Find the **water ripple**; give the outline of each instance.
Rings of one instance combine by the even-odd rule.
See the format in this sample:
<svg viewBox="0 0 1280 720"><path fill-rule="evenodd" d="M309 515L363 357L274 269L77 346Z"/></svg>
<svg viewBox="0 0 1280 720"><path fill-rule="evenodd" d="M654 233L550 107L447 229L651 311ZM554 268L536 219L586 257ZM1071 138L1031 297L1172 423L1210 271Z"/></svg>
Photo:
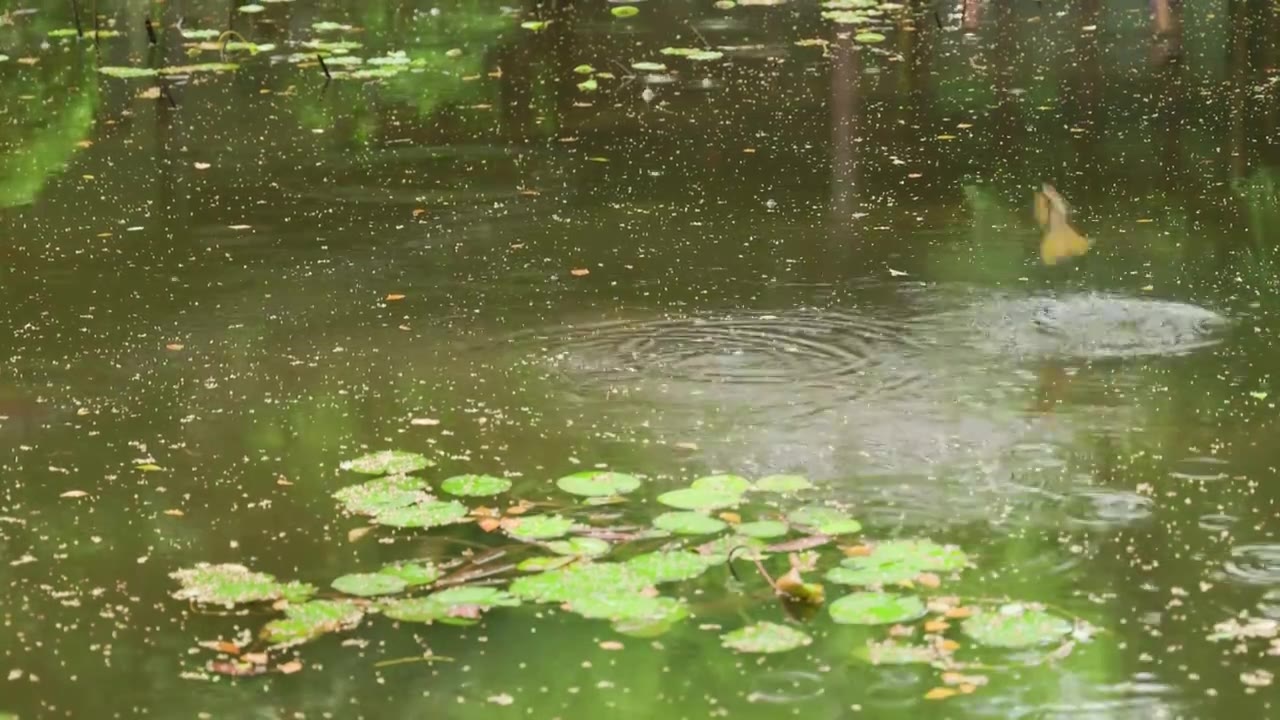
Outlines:
<svg viewBox="0 0 1280 720"><path fill-rule="evenodd" d="M1223 570L1227 578L1244 584L1265 586L1280 585L1280 544L1266 544L1260 543L1236 546L1231 553L1231 558L1224 563Z"/></svg>

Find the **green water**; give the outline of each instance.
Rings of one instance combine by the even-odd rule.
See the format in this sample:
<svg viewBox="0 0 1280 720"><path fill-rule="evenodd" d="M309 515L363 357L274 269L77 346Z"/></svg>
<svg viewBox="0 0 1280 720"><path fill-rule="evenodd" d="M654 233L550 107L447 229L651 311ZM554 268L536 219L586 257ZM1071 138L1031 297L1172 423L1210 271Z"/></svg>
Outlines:
<svg viewBox="0 0 1280 720"><path fill-rule="evenodd" d="M883 44L860 44L811 2L717 9L709 2L644 2L625 20L598 2L508 9L489 1L268 3L255 15L215 2L98 2L99 25L123 33L100 41L47 38L48 31L76 26L70 3L0 4L0 229L0 444L0 710L23 717L1034 718L1270 718L1280 664L1269 638L1209 640L1218 622L1280 617L1275 381L1280 219L1280 8L1274 2L959 2L887 11ZM506 499L462 499L470 506L504 507L521 497L598 527L645 526L663 509L653 498L711 472L806 475L817 490L739 509L744 519L782 514L802 502L832 503L863 523L842 545L921 536L962 546L973 566L920 595L1040 604L1090 627L1054 654L985 652L952 627L965 674L987 678L972 694L925 700L944 681L937 667L868 665L855 652L889 630L788 617L746 561L661 589L688 602L692 615L658 638L635 638L548 604L494 609L476 626L398 624L372 613L357 629L270 654L272 667L297 658L302 672L233 679L210 671L209 640L247 641L278 612L209 610L175 598L172 572L198 562L235 563L327 588L332 578L415 557L445 562L494 546L520 557L547 553L472 525L348 535L369 522L346 514L330 494L361 479L338 464L382 448L421 452L438 463L423 478L485 472L514 480ZM1094 250L1070 265L1040 266L1030 194L1047 180L1069 198ZM99 66L169 67L221 60L217 50L187 52L175 23L225 30L276 49L228 54L239 70L165 79L107 77ZM357 40L363 59L403 50L415 65L392 77L361 81L287 58L315 37ZM552 481L597 466L642 475L643 487L622 505L580 506ZM814 643L781 655L740 655L721 647L720 634L759 621L790 622ZM662 55L662 47L720 48L717 61ZM585 91L579 64L610 74ZM142 22L155 17L160 43L150 48ZM319 20L350 24L355 31L313 31ZM661 545L617 543L618 558ZM841 557L829 544L813 580ZM630 70L638 60L666 64L664 73ZM828 603L850 591L827 581Z"/></svg>

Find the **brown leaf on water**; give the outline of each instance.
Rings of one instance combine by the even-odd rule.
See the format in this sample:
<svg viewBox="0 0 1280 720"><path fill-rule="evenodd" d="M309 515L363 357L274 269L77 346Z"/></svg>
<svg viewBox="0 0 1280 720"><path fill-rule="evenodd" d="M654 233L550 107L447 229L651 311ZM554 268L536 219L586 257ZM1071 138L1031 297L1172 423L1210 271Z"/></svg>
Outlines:
<svg viewBox="0 0 1280 720"><path fill-rule="evenodd" d="M356 542L374 529L372 526L367 526L363 527L360 527L349 530L347 536L348 542Z"/></svg>
<svg viewBox="0 0 1280 720"><path fill-rule="evenodd" d="M599 647L605 650L616 651L624 649L623 643L616 641L603 641L599 643Z"/></svg>
<svg viewBox="0 0 1280 720"><path fill-rule="evenodd" d="M502 520L495 518L483 518L478 521L478 525L484 532L489 533L493 532L503 526Z"/></svg>
<svg viewBox="0 0 1280 720"><path fill-rule="evenodd" d="M159 86L151 86L151 87L144 89L135 96L138 99L153 100L161 97L161 91Z"/></svg>
<svg viewBox="0 0 1280 720"><path fill-rule="evenodd" d="M720 519L730 524L740 524L742 520L740 514L726 511L719 514Z"/></svg>
<svg viewBox="0 0 1280 720"><path fill-rule="evenodd" d="M832 541L832 537L823 535L813 535L793 540L766 546L765 550L768 552L791 552L809 549L822 546Z"/></svg>
<svg viewBox="0 0 1280 720"><path fill-rule="evenodd" d="M182 510L178 509L167 509L162 513L169 516L180 517L184 516L185 514Z"/></svg>
<svg viewBox="0 0 1280 720"><path fill-rule="evenodd" d="M957 694L957 691L953 689L945 687L939 687L929 690L923 697L928 700L940 700L949 698Z"/></svg>
<svg viewBox="0 0 1280 720"><path fill-rule="evenodd" d="M586 268L575 268L570 270L570 274L575 277L582 277L590 274L590 270Z"/></svg>
<svg viewBox="0 0 1280 720"><path fill-rule="evenodd" d="M390 293L385 298L386 301L390 302L402 300L406 297L404 294L396 293Z"/></svg>
<svg viewBox="0 0 1280 720"><path fill-rule="evenodd" d="M185 346L180 343L170 343L165 346L166 350L175 351L179 351L183 350Z"/></svg>
<svg viewBox="0 0 1280 720"><path fill-rule="evenodd" d="M229 641L219 640L214 641L204 641L197 643L200 647L222 653L233 655L237 655L241 652L241 648L235 643Z"/></svg>
<svg viewBox="0 0 1280 720"><path fill-rule="evenodd" d="M269 660L267 653L260 653L246 653L240 657L243 661L252 663L258 665L264 665L268 664Z"/></svg>
<svg viewBox="0 0 1280 720"><path fill-rule="evenodd" d="M941 584L941 580L938 575L931 573L923 573L917 577L916 582L927 588L938 588Z"/></svg>
<svg viewBox="0 0 1280 720"><path fill-rule="evenodd" d="M864 557L869 556L872 552L872 548L867 545L855 545L853 546L840 546L840 550L848 557Z"/></svg>
<svg viewBox="0 0 1280 720"><path fill-rule="evenodd" d="M418 218L426 214L427 210L424 208L417 208L412 211L412 215L414 218Z"/></svg>
<svg viewBox="0 0 1280 720"><path fill-rule="evenodd" d="M90 494L88 492L80 490L72 490L61 493L60 496L62 498L79 498L88 496Z"/></svg>
<svg viewBox="0 0 1280 720"><path fill-rule="evenodd" d="M520 499L517 504L509 507L504 511L508 515L521 515L527 512L534 507L533 503L523 499Z"/></svg>
<svg viewBox="0 0 1280 720"><path fill-rule="evenodd" d="M283 674L293 674L303 670L303 664L297 660L293 660L282 664L277 667L277 670Z"/></svg>
<svg viewBox="0 0 1280 720"><path fill-rule="evenodd" d="M973 612L970 608L964 607L953 607L945 611L945 617L953 619L962 619L972 616Z"/></svg>
<svg viewBox="0 0 1280 720"><path fill-rule="evenodd" d="M914 628L907 625L897 624L889 627L889 635L893 637L908 637L914 635Z"/></svg>
<svg viewBox="0 0 1280 720"><path fill-rule="evenodd" d="M213 673L235 677L249 677L262 674L267 671L267 667L243 662L215 661L208 664L208 670Z"/></svg>
<svg viewBox="0 0 1280 720"><path fill-rule="evenodd" d="M469 619L480 619L481 615L481 609L479 605L469 604L458 604L450 607L447 614L450 617Z"/></svg>
<svg viewBox="0 0 1280 720"><path fill-rule="evenodd" d="M963 683L958 686L959 691L964 694L971 694L976 691L977 685L970 683Z"/></svg>
<svg viewBox="0 0 1280 720"><path fill-rule="evenodd" d="M953 640L946 639L939 643L939 649L945 652L951 653L956 651L961 647L960 643Z"/></svg>
<svg viewBox="0 0 1280 720"><path fill-rule="evenodd" d="M950 627L950 624L942 620L929 620L924 625L924 630L929 633L941 633Z"/></svg>
<svg viewBox="0 0 1280 720"><path fill-rule="evenodd" d="M470 515L479 518L490 518L499 516L500 514L496 509L485 506L478 506L470 511Z"/></svg>

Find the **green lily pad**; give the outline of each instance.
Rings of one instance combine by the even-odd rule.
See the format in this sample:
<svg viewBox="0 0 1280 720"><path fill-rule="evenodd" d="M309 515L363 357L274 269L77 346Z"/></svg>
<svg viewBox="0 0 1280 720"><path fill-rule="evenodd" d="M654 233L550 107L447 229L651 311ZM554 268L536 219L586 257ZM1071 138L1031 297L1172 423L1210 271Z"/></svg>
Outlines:
<svg viewBox="0 0 1280 720"><path fill-rule="evenodd" d="M612 8L610 11L614 17L623 19L633 17L639 14L640 9L632 5L623 5Z"/></svg>
<svg viewBox="0 0 1280 720"><path fill-rule="evenodd" d="M312 29L318 32L345 31L349 31L353 29L352 25L343 24L331 21L318 21L311 24Z"/></svg>
<svg viewBox="0 0 1280 720"><path fill-rule="evenodd" d="M203 73L216 73L234 71L240 66L234 63L216 62L209 63L201 63L189 65L169 66L158 69L156 72L161 75L185 75Z"/></svg>
<svg viewBox="0 0 1280 720"><path fill-rule="evenodd" d="M9 60L10 58L8 55L0 54L0 62L5 62Z"/></svg>
<svg viewBox="0 0 1280 720"><path fill-rule="evenodd" d="M628 474L606 471L585 471L566 476L557 480L557 485L561 490L576 495L590 497L600 497L626 494L632 492L640 487L641 481L637 478Z"/></svg>
<svg viewBox="0 0 1280 720"><path fill-rule="evenodd" d="M525 21L520 24L521 28L537 32L544 30L552 21Z"/></svg>
<svg viewBox="0 0 1280 720"><path fill-rule="evenodd" d="M930 647L905 645L890 641L885 642L872 642L856 650L853 655L858 658L875 665L893 665L930 664L940 659L938 651Z"/></svg>
<svg viewBox="0 0 1280 720"><path fill-rule="evenodd" d="M886 36L877 32L866 31L856 34L853 39L857 42L867 44L877 44L886 41Z"/></svg>
<svg viewBox="0 0 1280 720"><path fill-rule="evenodd" d="M355 459L346 461L340 464L341 469L348 470L363 474L377 475L404 474L412 472L434 465L433 461L418 453L391 450L387 450L365 455Z"/></svg>
<svg viewBox="0 0 1280 720"><path fill-rule="evenodd" d="M116 78L127 79L145 77L153 77L159 74L157 70L152 68L147 68L123 66L102 66L97 69L101 74Z"/></svg>
<svg viewBox="0 0 1280 720"><path fill-rule="evenodd" d="M383 603L380 607L385 615L397 621L428 623L439 621L452 624L473 624L482 611L498 607L512 607L520 604L520 600L504 590L488 587L461 586L445 590L426 597L394 600Z"/></svg>
<svg viewBox="0 0 1280 720"><path fill-rule="evenodd" d="M184 39L197 40L204 40L213 39L221 36L223 31L212 29L180 28L180 34Z"/></svg>
<svg viewBox="0 0 1280 720"><path fill-rule="evenodd" d="M302 583L281 583L273 575L251 571L247 567L236 564L214 564L200 563L193 567L176 571L169 575L180 583L181 588L173 594L175 598L199 603L232 607L238 604L286 599L301 600L315 593L315 587Z"/></svg>
<svg viewBox="0 0 1280 720"><path fill-rule="evenodd" d="M389 509L379 512L373 518L373 522L385 526L408 528L429 528L458 523L466 519L469 511L467 507L456 501L445 501L432 500L409 506Z"/></svg>
<svg viewBox="0 0 1280 720"><path fill-rule="evenodd" d="M637 556L627 561L626 565L632 572L654 584L692 579L699 576L716 563L706 556L683 550L653 552Z"/></svg>
<svg viewBox="0 0 1280 720"><path fill-rule="evenodd" d="M331 41L314 39L305 41L300 45L307 49L338 54L347 53L353 50L363 47L361 43L347 40Z"/></svg>
<svg viewBox="0 0 1280 720"><path fill-rule="evenodd" d="M778 521L754 521L756 522L743 523L736 526L735 531L740 535L753 538L772 538L784 536L789 532L789 526L785 523Z"/></svg>
<svg viewBox="0 0 1280 720"><path fill-rule="evenodd" d="M511 480L487 475L480 475L469 474L450 477L443 481L441 487L447 493L458 496L479 497L497 495L510 489L512 485Z"/></svg>
<svg viewBox="0 0 1280 720"><path fill-rule="evenodd" d="M1015 604L1002 606L998 611L984 611L964 620L961 627L963 632L984 646L1016 649L1033 647L1057 642L1073 630L1073 624L1067 620L1044 611Z"/></svg>
<svg viewBox="0 0 1280 720"><path fill-rule="evenodd" d="M246 14L256 14L265 11L265 6L257 3L250 3L237 7L237 11Z"/></svg>
<svg viewBox="0 0 1280 720"><path fill-rule="evenodd" d="M677 614L686 614L680 601L670 597L650 597L634 593L625 593L597 591L593 593L569 600L567 604L570 611L587 618L597 619L657 622Z"/></svg>
<svg viewBox="0 0 1280 720"><path fill-rule="evenodd" d="M592 92L598 89L599 85L597 80L593 78L577 83L577 87L584 92Z"/></svg>
<svg viewBox="0 0 1280 720"><path fill-rule="evenodd" d="M619 619L614 621L613 628L617 632L629 636L639 638L654 638L666 633L678 622L688 617L688 607L684 602L673 606L667 603L667 614L660 617L646 617Z"/></svg>
<svg viewBox="0 0 1280 720"><path fill-rule="evenodd" d="M586 596L606 587L618 592L638 593L654 583L622 563L604 563L578 562L562 568L535 575L519 577L510 584L509 589L512 594L523 599L539 602L566 602L574 598Z"/></svg>
<svg viewBox="0 0 1280 720"><path fill-rule="evenodd" d="M787 626L769 622L762 622L723 634L721 638L723 646L745 653L781 653L811 644L812 639L808 634Z"/></svg>
<svg viewBox="0 0 1280 720"><path fill-rule="evenodd" d="M760 479L755 484L755 488L760 491L787 494L813 489L814 485L807 479L798 475L772 475Z"/></svg>
<svg viewBox="0 0 1280 720"><path fill-rule="evenodd" d="M825 575L828 581L851 585L877 585L912 581L923 573L935 571L952 571L961 569L967 564L967 557L958 547L941 545L927 540L905 540L880 543L874 547L870 555L844 559L839 568L834 568Z"/></svg>
<svg viewBox="0 0 1280 720"><path fill-rule="evenodd" d="M634 70L642 72L665 72L667 68L666 64L646 61L642 61L638 62L633 62L630 67Z"/></svg>
<svg viewBox="0 0 1280 720"><path fill-rule="evenodd" d="M682 57L697 61L706 61L719 59L723 57L723 53L717 51L705 50L693 48L683 48L667 47L660 50L661 54Z"/></svg>
<svg viewBox="0 0 1280 720"><path fill-rule="evenodd" d="M309 602L290 606L285 609L285 618L267 623L262 632L263 637L273 645L282 646L296 645L313 639L324 634L351 629L358 625L364 613L361 607L348 601L314 600Z"/></svg>
<svg viewBox="0 0 1280 720"><path fill-rule="evenodd" d="M588 64L581 64L574 67L572 72L582 75L589 75L595 72L595 68Z"/></svg>
<svg viewBox="0 0 1280 720"><path fill-rule="evenodd" d="M733 0L717 0L713 5L716 9L723 10L730 10L736 7L737 3Z"/></svg>
<svg viewBox="0 0 1280 720"><path fill-rule="evenodd" d="M671 533L685 535L696 535L711 534L719 532L727 527L727 523L700 513L688 511L669 512L659 515L653 522L654 527Z"/></svg>
<svg viewBox="0 0 1280 720"><path fill-rule="evenodd" d="M822 18L838 24L870 24L872 20L865 12L846 10L831 10L822 12Z"/></svg>
<svg viewBox="0 0 1280 720"><path fill-rule="evenodd" d="M507 529L507 533L515 538L523 540L546 540L560 537L566 534L574 527L575 523L570 519L559 516L543 516L520 517L518 522Z"/></svg>
<svg viewBox="0 0 1280 720"><path fill-rule="evenodd" d="M838 623L871 625L901 623L917 619L925 614L927 609L924 603L918 598L914 596L877 592L857 592L840 598L831 604L828 609L833 620Z"/></svg>
<svg viewBox="0 0 1280 720"><path fill-rule="evenodd" d="M612 548L611 544L601 539L588 537L575 537L565 540L553 541L546 543L546 547L556 554L565 556L594 557L602 556L608 553Z"/></svg>
<svg viewBox="0 0 1280 720"><path fill-rule="evenodd" d="M792 524L808 527L820 534L827 535L838 535L855 533L861 530L861 524L837 509L821 506L811 505L799 508L788 515L788 519Z"/></svg>
<svg viewBox="0 0 1280 720"><path fill-rule="evenodd" d="M660 503L672 507L683 510L711 510L731 507L740 503L742 498L741 494L722 490L689 488L664 493L657 498Z"/></svg>
<svg viewBox="0 0 1280 720"><path fill-rule="evenodd" d="M334 498L343 503L347 511L355 514L374 515L389 510L405 507L433 499L423 491L427 488L426 482L417 478L405 476L390 476L343 488L333 494Z"/></svg>
<svg viewBox="0 0 1280 720"><path fill-rule="evenodd" d="M425 561L418 563L399 563L382 567L378 573L398 578L408 586L413 587L431 584L437 580L441 574L439 569L433 564Z"/></svg>
<svg viewBox="0 0 1280 720"><path fill-rule="evenodd" d="M91 39L95 38L102 39L118 37L121 35L121 31L110 29L97 29L99 30L87 29L82 31L75 28L58 28L47 32L48 37L57 38L77 37L82 34L84 38Z"/></svg>
<svg viewBox="0 0 1280 720"><path fill-rule="evenodd" d="M576 558L571 556L558 556L556 557L539 557L527 558L516 565L517 569L523 572L541 572L553 570L563 567L571 563L575 562Z"/></svg>
<svg viewBox="0 0 1280 720"><path fill-rule="evenodd" d="M753 487L752 483L744 477L728 474L720 474L698 478L691 483L690 487L699 490L721 491L742 494L750 491Z"/></svg>
<svg viewBox="0 0 1280 720"><path fill-rule="evenodd" d="M394 575L379 572L343 575L332 582L331 587L346 594L364 597L399 593L406 589L407 583L402 579Z"/></svg>

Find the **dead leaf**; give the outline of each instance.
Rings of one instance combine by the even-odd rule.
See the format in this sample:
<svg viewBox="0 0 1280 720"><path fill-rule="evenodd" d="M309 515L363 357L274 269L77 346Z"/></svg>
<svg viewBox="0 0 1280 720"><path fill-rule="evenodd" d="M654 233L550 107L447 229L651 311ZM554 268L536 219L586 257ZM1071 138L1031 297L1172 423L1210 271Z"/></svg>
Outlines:
<svg viewBox="0 0 1280 720"><path fill-rule="evenodd" d="M470 515L479 518L489 518L498 517L499 513L496 509L484 506L478 506L470 511Z"/></svg>
<svg viewBox="0 0 1280 720"><path fill-rule="evenodd" d="M374 529L371 525L364 527L360 527L350 530L347 535L348 542L356 542Z"/></svg>
<svg viewBox="0 0 1280 720"><path fill-rule="evenodd" d="M201 647L222 653L233 655L237 655L241 652L241 648L235 643L229 641L219 640L214 641L203 641L197 644Z"/></svg>
<svg viewBox="0 0 1280 720"><path fill-rule="evenodd" d="M425 418L415 418L411 419L410 424L414 426L435 426L440 424L439 419Z"/></svg>
<svg viewBox="0 0 1280 720"><path fill-rule="evenodd" d="M958 686L958 688L962 694L971 694L976 691L977 687L978 686L970 683L963 683Z"/></svg>
<svg viewBox="0 0 1280 720"><path fill-rule="evenodd" d="M179 351L183 350L185 346L180 343L170 343L165 346L167 350L174 351Z"/></svg>
<svg viewBox="0 0 1280 720"><path fill-rule="evenodd" d="M297 660L293 660L282 664L277 667L278 671L284 674L293 674L303 670L303 664Z"/></svg>
<svg viewBox="0 0 1280 720"><path fill-rule="evenodd" d="M427 210L423 208L417 208L412 211L412 215L414 218L418 218L427 213Z"/></svg>
<svg viewBox="0 0 1280 720"><path fill-rule="evenodd" d="M599 643L599 648L606 650L615 651L624 649L623 643L616 641L603 641Z"/></svg>
<svg viewBox="0 0 1280 720"><path fill-rule="evenodd" d="M957 691L946 687L938 687L930 690L925 694L924 698L930 700L940 700L949 698L957 694Z"/></svg>
<svg viewBox="0 0 1280 720"><path fill-rule="evenodd" d="M182 510L178 509L170 509L163 511L163 514L176 517L181 517L185 514Z"/></svg>
<svg viewBox="0 0 1280 720"><path fill-rule="evenodd" d="M586 268L575 268L570 270L570 274L575 277L581 277L589 275L590 270Z"/></svg>
<svg viewBox="0 0 1280 720"><path fill-rule="evenodd" d="M926 622L924 626L925 631L929 633L941 633L950 627L950 624L943 620L931 620Z"/></svg>
<svg viewBox="0 0 1280 720"><path fill-rule="evenodd" d="M949 639L945 639L939 645L940 649L945 652L954 652L961 647L960 643Z"/></svg>
<svg viewBox="0 0 1280 720"><path fill-rule="evenodd" d="M847 557L864 557L869 556L872 552L872 548L867 545L857 545L855 546L841 546L840 549Z"/></svg>
<svg viewBox="0 0 1280 720"><path fill-rule="evenodd" d="M269 656L265 653L247 653L242 656L242 660L258 665L266 665L269 661Z"/></svg>
<svg viewBox="0 0 1280 720"><path fill-rule="evenodd" d="M742 520L739 514L732 512L723 512L718 515L720 519L730 524L740 524Z"/></svg>
<svg viewBox="0 0 1280 720"><path fill-rule="evenodd" d="M138 99L151 100L160 98L161 94L160 86L153 86L139 92L135 97Z"/></svg>
<svg viewBox="0 0 1280 720"><path fill-rule="evenodd" d="M276 484L280 486L292 486L294 483L290 481L284 476L281 475L276 477Z"/></svg>
<svg viewBox="0 0 1280 720"><path fill-rule="evenodd" d="M195 169L199 170L203 170L207 169L211 167L211 163L199 162L194 162L193 165Z"/></svg>
<svg viewBox="0 0 1280 720"><path fill-rule="evenodd" d="M889 631L889 635L893 637L908 637L914 635L914 627L898 624L890 627Z"/></svg>
<svg viewBox="0 0 1280 720"><path fill-rule="evenodd" d="M481 616L481 609L479 605L469 604L459 604L450 606L447 615L448 617L452 617L468 619L479 619Z"/></svg>
<svg viewBox="0 0 1280 720"><path fill-rule="evenodd" d="M970 617L972 614L972 609L965 607L953 607L945 611L945 617L952 619L961 619Z"/></svg>
<svg viewBox="0 0 1280 720"><path fill-rule="evenodd" d="M521 515L527 512L534 507L534 504L526 500L520 499L517 504L509 507L504 511L508 515Z"/></svg>
<svg viewBox="0 0 1280 720"><path fill-rule="evenodd" d="M266 667L243 662L211 662L208 666L209 671L218 674L236 677L243 677L259 675L267 671Z"/></svg>
<svg viewBox="0 0 1280 720"><path fill-rule="evenodd" d="M490 533L495 531L503 526L503 521L496 518L483 518L478 521L477 525L486 533Z"/></svg>
<svg viewBox="0 0 1280 720"><path fill-rule="evenodd" d="M77 498L84 497L90 495L86 491L78 490L71 490L60 494L60 498Z"/></svg>
<svg viewBox="0 0 1280 720"><path fill-rule="evenodd" d="M386 296L385 300L389 302L402 300L405 298L405 294L393 293Z"/></svg>
<svg viewBox="0 0 1280 720"><path fill-rule="evenodd" d="M931 573L923 573L917 577L916 582L927 588L938 588L941 584L941 580L938 575Z"/></svg>

